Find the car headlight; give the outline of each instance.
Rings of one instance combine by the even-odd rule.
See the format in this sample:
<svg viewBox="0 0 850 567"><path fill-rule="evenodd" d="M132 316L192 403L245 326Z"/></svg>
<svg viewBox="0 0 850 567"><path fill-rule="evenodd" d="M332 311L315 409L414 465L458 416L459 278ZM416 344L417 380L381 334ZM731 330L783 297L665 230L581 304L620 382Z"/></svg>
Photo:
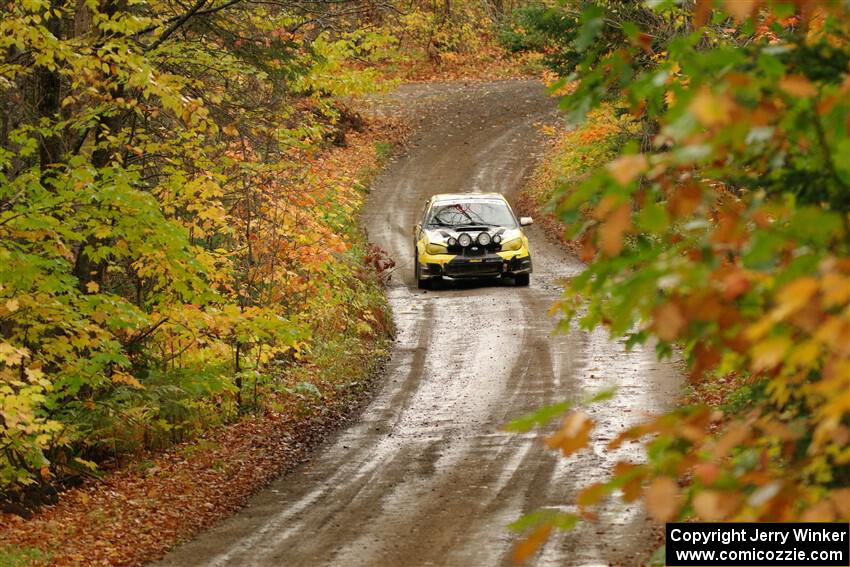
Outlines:
<svg viewBox="0 0 850 567"><path fill-rule="evenodd" d="M437 244L430 243L426 245L426 250L428 254L447 254L447 249L445 246Z"/></svg>
<svg viewBox="0 0 850 567"><path fill-rule="evenodd" d="M502 244L502 250L516 251L521 249L523 244L522 242L522 238L518 237Z"/></svg>
<svg viewBox="0 0 850 567"><path fill-rule="evenodd" d="M486 246L490 244L491 240L491 236L487 232L483 232L478 235L477 240L478 244L482 246Z"/></svg>
<svg viewBox="0 0 850 567"><path fill-rule="evenodd" d="M500 244L502 240L502 239L501 235L497 234L496 234L492 239L495 244Z"/></svg>
<svg viewBox="0 0 850 567"><path fill-rule="evenodd" d="M449 237L447 241L448 246L454 246L458 244L458 243L457 239L453 237Z"/></svg>
<svg viewBox="0 0 850 567"><path fill-rule="evenodd" d="M469 234L464 233L458 238L458 242L462 247L466 247L472 244L472 239Z"/></svg>

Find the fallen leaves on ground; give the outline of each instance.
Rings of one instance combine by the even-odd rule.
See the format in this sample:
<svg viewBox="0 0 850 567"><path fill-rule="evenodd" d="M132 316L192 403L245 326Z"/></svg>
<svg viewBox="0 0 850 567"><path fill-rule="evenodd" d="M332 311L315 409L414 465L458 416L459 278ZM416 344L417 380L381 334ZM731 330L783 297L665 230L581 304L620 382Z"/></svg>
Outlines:
<svg viewBox="0 0 850 567"><path fill-rule="evenodd" d="M336 383L315 382L322 396L305 398L282 395L267 406L276 410L249 416L161 452L136 455L129 464L102 466L103 480L86 480L81 486L63 492L57 505L43 508L32 520L0 512L0 549L39 550L25 556L32 562L57 566L86 565L138 565L160 557L178 542L184 541L243 507L248 497L303 460L310 449L323 439L325 432L336 427L361 404L365 391L363 382L349 383L363 378L353 372ZM361 132L347 132L345 147L332 147L314 157L324 187L351 183L352 171L373 175L380 162L375 150L377 142L401 143L406 133L404 125L390 120L369 125ZM375 358L372 336L364 336L362 351L342 353L352 368L369 368L375 361L361 359L365 356Z"/></svg>
<svg viewBox="0 0 850 567"><path fill-rule="evenodd" d="M0 540L7 545L39 548L51 554L50 565L137 565L160 557L176 543L187 539L242 507L250 495L303 460L311 447L321 440L327 430L337 426L359 401L355 398L335 395L331 392L306 412L288 399L282 411L269 411L262 415L246 417L238 422L212 431L190 442L180 444L163 453L138 458L129 465L109 472L102 482L91 480L62 494L58 505L45 508L31 520L8 514L0 514Z"/></svg>

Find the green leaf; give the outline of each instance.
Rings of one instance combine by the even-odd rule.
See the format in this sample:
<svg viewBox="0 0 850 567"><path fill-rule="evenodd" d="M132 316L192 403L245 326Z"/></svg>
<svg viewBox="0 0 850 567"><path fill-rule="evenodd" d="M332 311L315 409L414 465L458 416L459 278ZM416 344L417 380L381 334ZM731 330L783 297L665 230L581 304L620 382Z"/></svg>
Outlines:
<svg viewBox="0 0 850 567"><path fill-rule="evenodd" d="M547 406L525 415L510 422L505 427L506 431L515 432L525 432L530 431L534 426L544 425L553 419L567 412L572 406L571 402L565 401Z"/></svg>

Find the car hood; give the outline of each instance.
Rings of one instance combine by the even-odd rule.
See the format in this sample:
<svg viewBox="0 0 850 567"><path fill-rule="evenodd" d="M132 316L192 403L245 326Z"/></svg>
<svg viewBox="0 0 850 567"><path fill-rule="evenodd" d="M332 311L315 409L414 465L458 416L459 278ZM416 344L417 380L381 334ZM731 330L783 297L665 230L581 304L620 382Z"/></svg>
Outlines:
<svg viewBox="0 0 850 567"><path fill-rule="evenodd" d="M502 242L507 242L521 236L522 232L519 228L490 227L479 229L473 229L465 228L462 230L458 230L447 227L441 227L434 229L423 229L426 235L429 243L447 245L448 239L452 237L456 239L462 234L469 234L474 240L482 232L488 232L492 237L498 234L501 236Z"/></svg>

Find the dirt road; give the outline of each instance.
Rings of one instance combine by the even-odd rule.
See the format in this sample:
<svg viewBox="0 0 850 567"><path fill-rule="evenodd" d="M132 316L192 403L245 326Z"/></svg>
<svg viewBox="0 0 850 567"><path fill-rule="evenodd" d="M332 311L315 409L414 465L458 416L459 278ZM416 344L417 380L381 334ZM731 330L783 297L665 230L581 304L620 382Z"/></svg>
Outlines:
<svg viewBox="0 0 850 567"><path fill-rule="evenodd" d="M462 284L430 292L418 291L412 277L412 227L426 197L438 192L500 191L510 196L518 190L544 143L536 124L554 119L554 102L534 82L510 81L496 83L407 86L381 103L384 109L413 112L421 123L407 154L393 162L373 189L364 219L371 240L388 251L399 264L388 292L399 330L395 350L379 389L360 420L317 451L310 462L257 495L243 512L174 551L163 565L221 565L379 567L463 567L509 565L513 537L504 526L525 513L545 506L570 510L566 504L581 486L606 473L628 448L615 455L603 451L604 443L643 414L664 408L675 396L679 383L675 367L657 363L651 350L626 353L621 344L609 342L604 332L551 335L553 321L545 313L559 292L558 278L578 272L582 266L532 226L530 233L535 272L529 288L515 288L507 284ZM601 510L599 523L584 525L569 533L555 535L535 559L532 565L638 565L653 547L651 527L638 507L610 504ZM590 410L598 423L592 452L567 461L544 449L539 431L519 436L502 431L506 421L544 404L580 397L609 385L619 386L617 398Z"/></svg>

